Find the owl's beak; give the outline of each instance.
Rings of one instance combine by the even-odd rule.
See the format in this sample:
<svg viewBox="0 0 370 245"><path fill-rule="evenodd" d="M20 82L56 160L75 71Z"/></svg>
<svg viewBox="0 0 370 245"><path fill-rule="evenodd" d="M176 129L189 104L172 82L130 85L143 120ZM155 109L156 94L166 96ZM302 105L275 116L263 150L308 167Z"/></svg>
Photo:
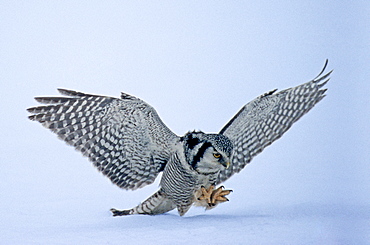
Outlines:
<svg viewBox="0 0 370 245"><path fill-rule="evenodd" d="M226 169L228 169L230 165L230 162L225 162L221 163Z"/></svg>

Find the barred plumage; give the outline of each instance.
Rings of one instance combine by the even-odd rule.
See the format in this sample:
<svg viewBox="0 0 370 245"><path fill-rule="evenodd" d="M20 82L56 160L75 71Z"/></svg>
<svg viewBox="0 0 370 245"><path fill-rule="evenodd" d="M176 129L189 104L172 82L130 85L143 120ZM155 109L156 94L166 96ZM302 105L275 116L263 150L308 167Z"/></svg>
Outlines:
<svg viewBox="0 0 370 245"><path fill-rule="evenodd" d="M162 171L171 154L171 145L177 140L177 136L168 129L162 122L153 108L144 102L132 96L123 93L121 99L87 94L58 88L59 93L70 97L41 97L35 98L38 102L51 105L30 108L28 111L34 114L28 118L39 122L57 134L63 140L74 147L88 157L101 172L109 177L113 183L124 189L137 189L153 182L160 171Z"/></svg>
<svg viewBox="0 0 370 245"><path fill-rule="evenodd" d="M276 90L263 94L247 104L221 129L220 133L228 137L234 144L234 150L231 168L227 169L221 171L217 183L221 183L243 169L252 159L255 156L274 141L281 137L292 125L295 122L311 109L321 100L325 97L326 89L321 89L329 80L329 76L332 71L322 76L327 64L327 60L324 67L316 78L308 82L293 88L287 89L275 94Z"/></svg>
<svg viewBox="0 0 370 245"><path fill-rule="evenodd" d="M173 154L173 158L169 162L166 167L164 171L163 176L160 183L161 189L167 195L170 200L176 200L176 206L180 214L181 215L185 214L188 209L189 209L193 202L193 196L192 196L195 191L197 179L195 178L197 177L195 173L193 173L192 169L182 165L185 161L183 154L180 150L179 152ZM179 159L182 158L182 160Z"/></svg>
<svg viewBox="0 0 370 245"><path fill-rule="evenodd" d="M276 93L276 90L263 94L247 104L224 126L218 134L206 134L202 132L190 132L182 137L177 136L163 123L154 109L143 101L133 96L122 93L121 98L94 95L63 89L57 89L64 97L36 97L37 101L46 105L29 108L28 111L33 114L29 118L40 123L54 132L60 138L80 151L92 161L95 166L115 184L124 189L137 189L153 182L159 173L163 171L160 189L137 207L127 210L112 209L113 215L148 214L152 215L168 212L176 207L182 216L195 203L210 208L228 199L224 197L231 191L219 189L213 190L214 185L221 183L240 171L262 150L284 134L291 126L325 96L326 89L322 89L329 79L330 72L322 76L328 62L316 78L299 86Z"/></svg>

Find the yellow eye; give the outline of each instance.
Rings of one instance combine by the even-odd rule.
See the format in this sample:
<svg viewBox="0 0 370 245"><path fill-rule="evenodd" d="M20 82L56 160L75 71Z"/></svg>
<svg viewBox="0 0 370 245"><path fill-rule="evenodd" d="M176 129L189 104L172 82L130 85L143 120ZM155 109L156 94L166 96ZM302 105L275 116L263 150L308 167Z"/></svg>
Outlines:
<svg viewBox="0 0 370 245"><path fill-rule="evenodd" d="M216 158L221 158L221 154L217 153L215 153L212 155Z"/></svg>

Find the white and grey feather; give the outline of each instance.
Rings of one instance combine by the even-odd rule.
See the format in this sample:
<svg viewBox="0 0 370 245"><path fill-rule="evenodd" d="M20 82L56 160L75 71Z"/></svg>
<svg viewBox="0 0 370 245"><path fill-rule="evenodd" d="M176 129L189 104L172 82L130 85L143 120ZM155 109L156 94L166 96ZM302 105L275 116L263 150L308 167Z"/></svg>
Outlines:
<svg viewBox="0 0 370 245"><path fill-rule="evenodd" d="M137 189L153 182L158 174L163 170L172 152L171 147L179 138L165 126L154 109L143 101L127 94L122 94L121 99L103 96L92 95L63 89L58 89L60 93L69 97L36 97L36 101L49 105L31 108L27 110L35 115L28 117L32 120L38 121L58 135L63 140L80 151L92 161L96 167L114 183L123 189Z"/></svg>
<svg viewBox="0 0 370 245"><path fill-rule="evenodd" d="M217 183L221 183L240 171L259 153L266 147L279 138L300 118L317 104L321 100L325 97L325 93L327 89L321 89L329 80L329 76L332 71L322 76L327 64L327 60L324 67L316 78L304 84L275 93L278 90L273 90L258 97L244 106L221 130L220 134L227 136L234 145L234 152L230 168L221 171L219 178Z"/></svg>

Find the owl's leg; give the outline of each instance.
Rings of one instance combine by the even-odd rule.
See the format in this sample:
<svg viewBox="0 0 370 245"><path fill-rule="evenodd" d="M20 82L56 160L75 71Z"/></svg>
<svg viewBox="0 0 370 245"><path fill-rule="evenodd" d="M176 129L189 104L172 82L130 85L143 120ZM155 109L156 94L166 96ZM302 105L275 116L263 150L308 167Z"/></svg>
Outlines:
<svg viewBox="0 0 370 245"><path fill-rule="evenodd" d="M137 206L131 209L125 210L118 210L113 208L110 210L113 214L113 216L123 216L137 214L155 215L165 213L172 210L172 209L176 208L176 206L172 200L168 199L166 195L160 190L154 194L146 200Z"/></svg>
<svg viewBox="0 0 370 245"><path fill-rule="evenodd" d="M221 186L215 190L214 191L215 186L213 185L212 185L207 189L202 186L201 189L201 194L198 199L199 200L201 201L204 200L207 202L208 207L213 207L220 203L224 202L229 201L225 196L231 193L233 191L231 190L224 190L224 186Z"/></svg>

